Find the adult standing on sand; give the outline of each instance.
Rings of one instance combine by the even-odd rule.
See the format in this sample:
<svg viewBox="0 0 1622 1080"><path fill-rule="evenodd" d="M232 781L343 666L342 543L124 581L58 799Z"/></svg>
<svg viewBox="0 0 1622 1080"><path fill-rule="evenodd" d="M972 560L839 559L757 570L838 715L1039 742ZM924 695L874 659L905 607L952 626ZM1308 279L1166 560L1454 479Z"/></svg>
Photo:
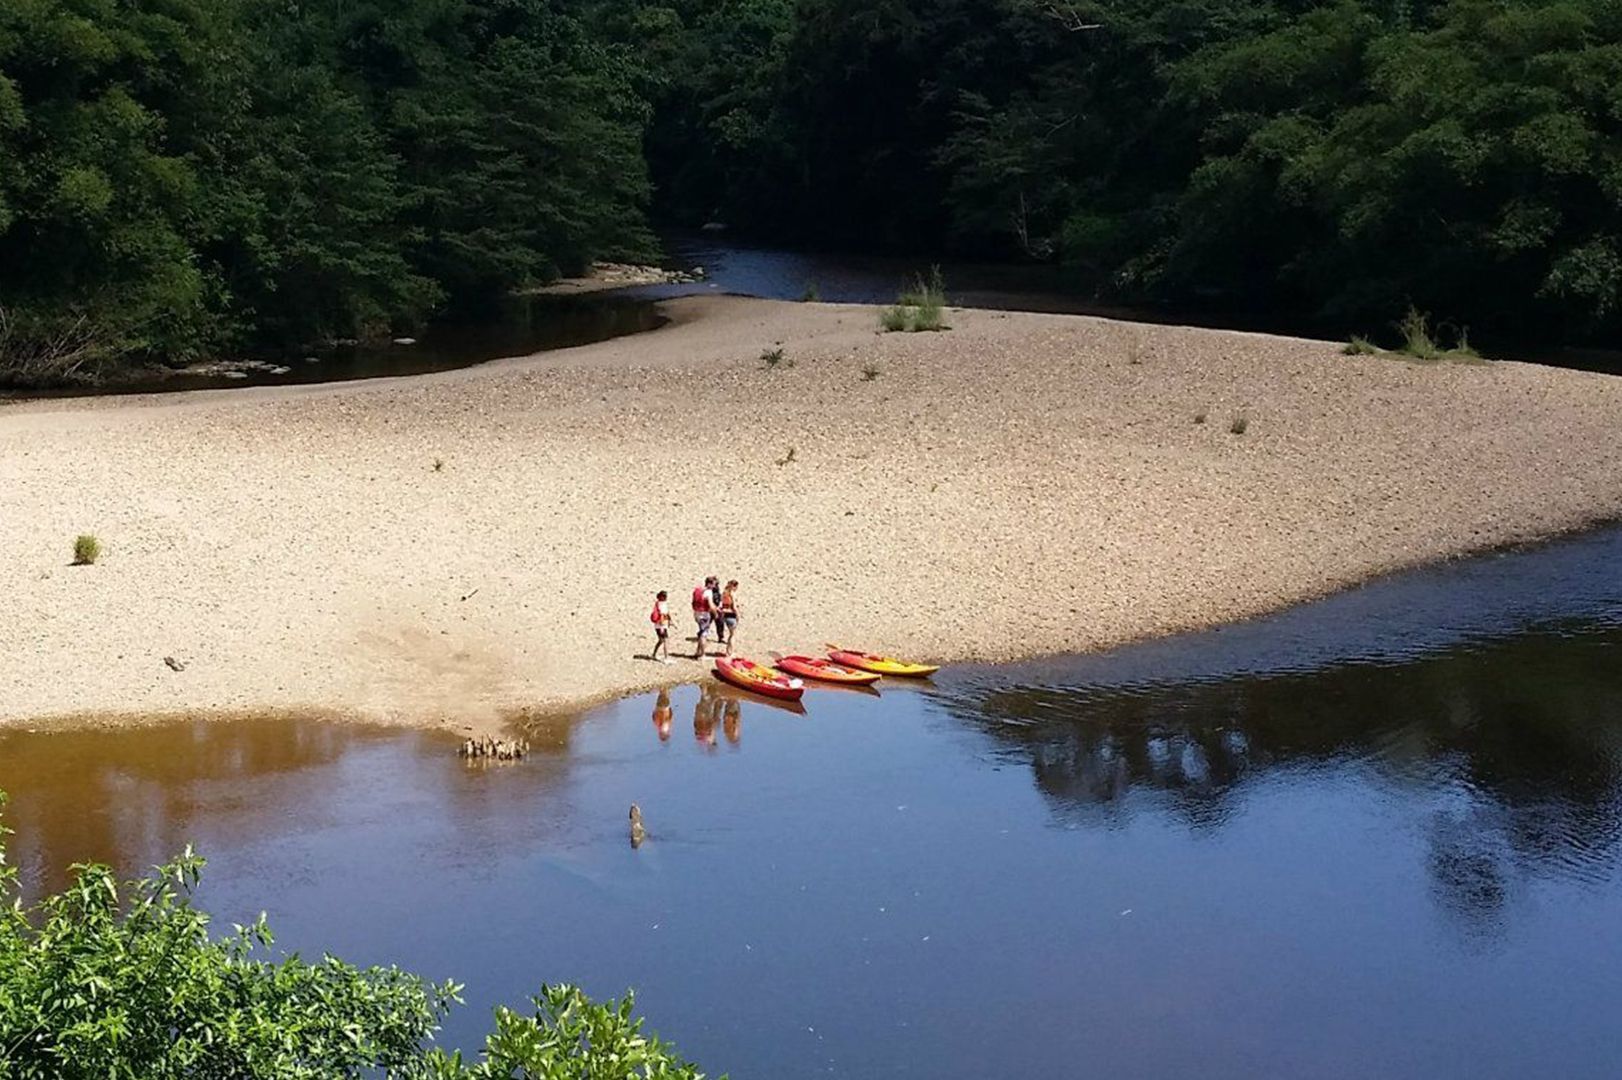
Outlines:
<svg viewBox="0 0 1622 1080"><path fill-rule="evenodd" d="M718 608L716 600L712 592L719 581L715 576L710 576L692 592L692 609L697 629L694 659L700 659L705 655L704 639L711 626L716 625L717 640L720 640L720 627L716 623Z"/></svg>
<svg viewBox="0 0 1622 1080"><path fill-rule="evenodd" d="M739 584L737 580L729 580L721 595L718 605L721 635L726 655L731 655L733 650L733 641L738 621L738 611L736 593Z"/></svg>

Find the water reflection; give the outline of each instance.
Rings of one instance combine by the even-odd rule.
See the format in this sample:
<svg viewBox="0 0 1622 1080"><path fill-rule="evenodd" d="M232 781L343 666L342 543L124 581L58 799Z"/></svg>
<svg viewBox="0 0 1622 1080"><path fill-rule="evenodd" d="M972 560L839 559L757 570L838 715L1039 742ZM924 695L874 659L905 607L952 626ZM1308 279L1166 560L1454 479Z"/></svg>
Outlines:
<svg viewBox="0 0 1622 1080"><path fill-rule="evenodd" d="M65 882L70 863L103 860L122 866L151 865L179 851L191 838L187 830L201 803L206 803L222 828L239 840L272 824L231 789L246 778L278 778L296 786L300 772L334 762L352 743L385 736L362 728L348 729L315 718L288 721L162 724L140 729L63 731L42 736L23 731L0 729L0 789L14 794L5 818L15 833L7 842L8 854L28 878L56 888Z"/></svg>
<svg viewBox="0 0 1622 1080"><path fill-rule="evenodd" d="M137 727L36 732L0 728L0 789L9 793L3 821L14 833L4 845L30 896L65 887L77 862L106 862L126 875L139 873L194 844L208 856L330 828L347 814L346 800L377 803L377 791L401 783L414 811L467 820L502 816L520 762L464 761L455 754L458 739L445 733L350 725L315 716L290 715L226 720L178 720ZM539 795L554 798L569 769L570 723L533 721L526 728L533 752L523 764L522 784L540 784ZM460 844L467 858L511 842L513 833L494 829ZM530 843L546 839L552 827L521 829ZM542 816L543 826L561 826L562 818Z"/></svg>
<svg viewBox="0 0 1622 1080"><path fill-rule="evenodd" d="M660 742L668 742L671 736L673 712L669 690L659 690L656 696L653 711L652 722Z"/></svg>
<svg viewBox="0 0 1622 1080"><path fill-rule="evenodd" d="M467 981L470 1006L451 1018L444 1045L476 1047L493 1004L519 1002L543 980L575 980L601 996L635 985L654 1026L696 1059L741 1078L1069 1076L1079 1061L1105 1076L1613 1076L1622 1054L1622 979L1622 581L1622 530L1525 555L1481 560L1405 577L1269 620L1094 657L944 674L934 687L897 683L876 696L816 689L798 710L708 680L611 705L573 724L526 720L533 755L512 767L468 769L440 735L333 727L311 720L180 725L136 731L0 735L0 785L12 790L13 851L56 884L67 861L110 857L128 872L194 841L212 860L204 901L224 922L267 911L283 945ZM627 806L647 811L646 844L627 844Z"/></svg>
<svg viewBox="0 0 1622 1080"><path fill-rule="evenodd" d="M708 750L714 750L716 746L715 730L720 720L722 700L714 691L714 687L707 683L701 685L699 695L694 705L693 720L694 737L698 744Z"/></svg>
<svg viewBox="0 0 1622 1080"><path fill-rule="evenodd" d="M1488 922L1508 891L1504 882L1526 873L1598 881L1614 873L1622 831L1622 630L1603 627L1586 634L1534 633L1423 656L1407 663L1342 665L1311 672L1268 673L1210 681L1089 687L960 687L951 694L951 708L962 720L993 735L1006 754L1026 762L1055 813L1068 821L1113 825L1144 811L1170 812L1198 830L1219 826L1242 805L1246 784L1262 783L1287 770L1357 769L1384 783L1431 794L1430 863L1438 896L1448 908Z"/></svg>
<svg viewBox="0 0 1622 1080"><path fill-rule="evenodd" d="M413 344L371 343L341 345L306 356L305 352L268 358L268 366L229 377L221 373L182 372L92 388L77 387L1 395L24 397L67 397L226 388L260 385L297 385L413 375L464 368L496 359L591 344L659 328L670 320L650 298L614 293L597 293L577 296L515 295L479 318L439 322L426 327Z"/></svg>

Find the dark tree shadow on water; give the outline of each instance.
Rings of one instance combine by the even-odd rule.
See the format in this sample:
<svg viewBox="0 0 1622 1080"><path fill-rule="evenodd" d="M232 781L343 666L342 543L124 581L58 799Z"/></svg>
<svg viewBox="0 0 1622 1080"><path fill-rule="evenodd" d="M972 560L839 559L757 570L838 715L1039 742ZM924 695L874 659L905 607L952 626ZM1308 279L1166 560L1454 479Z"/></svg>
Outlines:
<svg viewBox="0 0 1622 1080"><path fill-rule="evenodd" d="M1521 882L1533 876L1599 884L1617 873L1622 839L1622 630L1602 626L1587 635L1556 630L1472 643L1399 663L1350 663L1318 670L1115 686L1023 687L960 685L942 695L950 711L991 736L1002 757L1026 762L1054 813L1067 822L1103 827L1121 826L1140 813L1170 814L1195 831L1220 829L1235 811L1247 785L1289 770L1358 770L1396 790L1429 794L1448 805L1420 823L1429 845L1428 867L1439 906L1471 936L1494 935Z"/></svg>

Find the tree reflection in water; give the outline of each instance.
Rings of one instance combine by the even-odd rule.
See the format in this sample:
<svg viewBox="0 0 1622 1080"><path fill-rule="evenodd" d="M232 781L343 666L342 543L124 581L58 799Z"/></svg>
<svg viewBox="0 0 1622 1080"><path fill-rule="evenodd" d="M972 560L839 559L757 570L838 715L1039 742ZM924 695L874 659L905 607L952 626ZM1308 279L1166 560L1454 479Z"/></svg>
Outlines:
<svg viewBox="0 0 1622 1080"><path fill-rule="evenodd" d="M949 708L961 719L992 734L1005 755L1027 762L1054 811L1068 821L1109 825L1148 809L1174 814L1193 829L1216 829L1242 805L1246 787L1288 770L1349 771L1428 796L1429 868L1440 905L1474 929L1491 930L1517 881L1528 875L1602 882L1616 871L1622 826L1622 629L1603 625L1523 634L1485 643L1475 641L1398 663L1345 663L1309 672L1289 671L1115 686L966 686L948 691Z"/></svg>

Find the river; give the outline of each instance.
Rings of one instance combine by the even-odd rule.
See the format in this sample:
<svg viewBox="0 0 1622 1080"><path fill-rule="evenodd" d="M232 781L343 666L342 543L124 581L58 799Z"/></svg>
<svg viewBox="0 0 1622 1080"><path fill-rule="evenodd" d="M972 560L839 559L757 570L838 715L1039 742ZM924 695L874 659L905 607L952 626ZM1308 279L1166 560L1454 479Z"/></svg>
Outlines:
<svg viewBox="0 0 1622 1080"><path fill-rule="evenodd" d="M122 394L342 382L461 369L504 358L550 352L656 330L670 321L661 304L679 297L720 293L776 300L887 304L929 267L927 258L800 251L751 245L720 234L686 233L665 236L668 268L701 272L700 280L581 293L516 295L479 319L434 322L408 343L357 343L259 361L256 366L227 372L210 366L86 387L0 392L0 399ZM1333 337L1339 329L1292 312L1255 313L1216 309L1175 309L1105 303L1078 294L1056 267L1032 264L948 262L942 268L951 305L984 309L1092 315L1134 321ZM1622 375L1622 350L1556 347L1532 344L1491 355Z"/></svg>
<svg viewBox="0 0 1622 1080"><path fill-rule="evenodd" d="M169 724L138 730L0 734L0 786L12 792L10 853L31 889L61 885L70 861L95 857L137 870L192 841L211 859L201 894L222 925L267 909L280 946L464 980L470 1003L452 1016L444 1041L473 1048L495 1003L518 1004L544 980L574 980L601 996L635 986L651 1025L710 1070L737 1078L1070 1076L1129 1077L1615 1077L1622 1049L1622 617L1622 528L1409 573L1266 619L1089 656L1006 667L952 667L930 684L885 686L880 696L816 691L802 716L705 686L637 697L535 731L536 755L519 765L468 767L441 734L338 726L311 719ZM630 802L643 806L650 839L633 851L625 827Z"/></svg>

